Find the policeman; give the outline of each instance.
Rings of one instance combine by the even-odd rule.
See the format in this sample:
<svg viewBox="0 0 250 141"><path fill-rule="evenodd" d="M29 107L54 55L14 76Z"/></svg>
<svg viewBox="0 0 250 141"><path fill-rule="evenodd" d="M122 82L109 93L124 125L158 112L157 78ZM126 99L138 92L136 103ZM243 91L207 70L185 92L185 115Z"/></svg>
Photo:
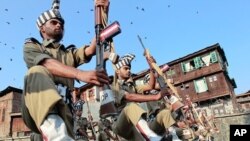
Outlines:
<svg viewBox="0 0 250 141"><path fill-rule="evenodd" d="M120 136L128 140L140 141L141 140L159 141L165 133L167 128L173 136L173 140L177 141L179 139L176 134L175 128L173 126L175 123L174 119L171 116L170 110L165 109L160 111L157 115L156 119L150 123L147 123L145 119L146 117L146 112L138 104L138 102L156 101L162 98L167 93L164 91L160 91L159 93L152 95L142 95L143 91L149 90L153 88L155 84L151 79L150 85L135 85L130 73L131 66L131 62L135 56L132 54L128 54L120 58L120 59L116 65L116 75L117 81L114 79L113 86L115 101L119 114L116 121L113 125L113 131ZM138 130L140 133L144 139L138 136ZM154 78L151 70L151 76L153 76L149 78Z"/></svg>
<svg viewBox="0 0 250 141"><path fill-rule="evenodd" d="M73 106L74 114L74 126L75 140L78 141L87 141L89 137L88 136L87 131L88 121L87 123L87 118L83 117L82 116L82 109L84 102L85 101L79 100L75 102Z"/></svg>
<svg viewBox="0 0 250 141"><path fill-rule="evenodd" d="M66 47L62 44L60 42L64 34L64 24L65 22L59 11L59 7L60 5L59 0L54 0L51 9L46 11L39 16L36 23L43 41L41 43L34 38L28 38L25 43L23 52L24 58L28 71L25 77L23 95L22 114L25 124L34 132L45 140L68 140L66 141L74 140L73 127L73 120L72 115L68 107L66 102L68 102L67 96L74 86L74 80L76 79L80 81L93 84L98 86L108 82L108 77L105 71L84 71L76 68L80 65L89 62L95 53L96 47L94 38L90 46L84 46L80 48L73 46ZM104 5L107 0L96 0L95 5Z"/></svg>

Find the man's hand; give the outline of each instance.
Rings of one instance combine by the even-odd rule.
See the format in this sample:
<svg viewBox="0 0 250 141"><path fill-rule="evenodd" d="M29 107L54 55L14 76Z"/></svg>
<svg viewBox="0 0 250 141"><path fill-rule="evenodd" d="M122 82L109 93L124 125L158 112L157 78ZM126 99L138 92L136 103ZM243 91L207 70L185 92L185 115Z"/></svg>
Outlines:
<svg viewBox="0 0 250 141"><path fill-rule="evenodd" d="M160 91L161 97L162 98L169 95L169 93L167 89L163 89Z"/></svg>
<svg viewBox="0 0 250 141"><path fill-rule="evenodd" d="M103 7L104 12L107 14L108 14L109 8L109 4L110 4L109 0L95 0L95 5L96 7L100 6Z"/></svg>
<svg viewBox="0 0 250 141"><path fill-rule="evenodd" d="M90 83L94 84L98 86L102 86L104 84L108 84L109 82L109 78L107 74L104 70L96 71L97 70L91 71L81 71L79 70L76 76L76 80L77 79L83 82Z"/></svg>
<svg viewBox="0 0 250 141"><path fill-rule="evenodd" d="M95 6L101 6L108 7L109 5L109 0L95 0Z"/></svg>
<svg viewBox="0 0 250 141"><path fill-rule="evenodd" d="M152 63L156 63L156 60L152 57L154 56L146 56L147 62L151 64Z"/></svg>

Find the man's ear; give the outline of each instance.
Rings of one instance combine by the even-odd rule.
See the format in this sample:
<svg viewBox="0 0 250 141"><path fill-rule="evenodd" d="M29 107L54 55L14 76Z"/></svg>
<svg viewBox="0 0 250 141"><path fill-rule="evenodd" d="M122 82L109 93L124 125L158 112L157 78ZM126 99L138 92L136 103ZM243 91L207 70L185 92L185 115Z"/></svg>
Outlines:
<svg viewBox="0 0 250 141"><path fill-rule="evenodd" d="M116 69L115 72L117 74L119 74L119 69Z"/></svg>
<svg viewBox="0 0 250 141"><path fill-rule="evenodd" d="M44 33L45 32L44 27L45 26L40 26L39 28L41 33Z"/></svg>

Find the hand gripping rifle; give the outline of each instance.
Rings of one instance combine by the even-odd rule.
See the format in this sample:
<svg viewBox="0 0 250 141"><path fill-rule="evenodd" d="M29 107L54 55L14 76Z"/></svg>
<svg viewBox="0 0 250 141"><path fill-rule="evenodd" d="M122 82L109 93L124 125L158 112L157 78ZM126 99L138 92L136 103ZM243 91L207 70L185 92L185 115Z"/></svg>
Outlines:
<svg viewBox="0 0 250 141"><path fill-rule="evenodd" d="M103 10L101 6L95 6L95 23L96 43L96 70L106 70L105 63L106 60L104 56L104 50L108 48L108 42L115 36L121 32L121 30L118 22L116 21L104 28L103 18L102 16ZM101 102L100 113L100 117L103 118L110 116L116 115L117 114L117 110L114 104L114 98L111 90L109 86L105 84L103 87L99 87L99 93ZM118 57L114 57L114 54L110 54L108 59L111 59L113 63L118 59Z"/></svg>
<svg viewBox="0 0 250 141"><path fill-rule="evenodd" d="M156 79L159 84L161 90L167 89L167 86L169 86L169 87L175 95L176 96L172 95L166 96L164 98L165 100L169 100L172 108L173 110L174 111L175 111L182 107L184 105L180 102L180 98L178 93L176 89L170 82L166 77L166 75L164 75L161 69L156 63L157 62L149 62L154 71L157 75ZM145 48L145 47L139 35L138 34L138 38L144 50L144 56L148 58L149 58L153 57L151 56L149 50Z"/></svg>

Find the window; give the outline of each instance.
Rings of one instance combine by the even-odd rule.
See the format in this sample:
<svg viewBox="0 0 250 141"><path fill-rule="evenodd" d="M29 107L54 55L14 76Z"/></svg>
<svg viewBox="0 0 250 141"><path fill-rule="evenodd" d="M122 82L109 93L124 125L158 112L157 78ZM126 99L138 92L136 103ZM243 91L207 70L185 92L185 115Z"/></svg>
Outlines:
<svg viewBox="0 0 250 141"><path fill-rule="evenodd" d="M183 72L187 72L191 71L195 69L195 65L193 60L185 63L180 64L182 65L182 68Z"/></svg>
<svg viewBox="0 0 250 141"><path fill-rule="evenodd" d="M213 80L216 81L217 81L217 76L213 76Z"/></svg>
<svg viewBox="0 0 250 141"><path fill-rule="evenodd" d="M31 135L31 131L19 131L21 132L17 132L17 137L19 137L30 136Z"/></svg>
<svg viewBox="0 0 250 141"><path fill-rule="evenodd" d="M184 90L189 88L189 84L184 84L186 85L183 84L180 86L181 90Z"/></svg>
<svg viewBox="0 0 250 141"><path fill-rule="evenodd" d="M185 90L184 85L182 85L180 86L181 90Z"/></svg>
<svg viewBox="0 0 250 141"><path fill-rule="evenodd" d="M217 76L215 75L210 77L209 78L209 82L217 81Z"/></svg>
<svg viewBox="0 0 250 141"><path fill-rule="evenodd" d="M182 63L181 64L183 73L184 72L188 72L193 70L198 69L204 66L204 63L202 59L200 58L202 57L195 57L195 58L189 61Z"/></svg>
<svg viewBox="0 0 250 141"><path fill-rule="evenodd" d="M210 61L211 63L215 63L219 61L218 60L217 55L215 51L214 51L210 53L211 60Z"/></svg>
<svg viewBox="0 0 250 141"><path fill-rule="evenodd" d="M200 79L194 80L194 84L196 92L196 93L200 93L204 92L208 90L208 87L206 82L206 78L205 77Z"/></svg>
<svg viewBox="0 0 250 141"><path fill-rule="evenodd" d="M201 61L201 57L195 57L193 60L195 65L195 69L201 68L204 64L202 60Z"/></svg>
<svg viewBox="0 0 250 141"><path fill-rule="evenodd" d="M209 54L208 55L202 56L201 59L203 62L205 66L209 66L210 62L210 58L211 58Z"/></svg>
<svg viewBox="0 0 250 141"><path fill-rule="evenodd" d="M181 63L182 71L184 72L188 72L193 70L198 69L202 67L208 66L212 63L214 63L218 62L218 57L216 51L213 51L213 52L206 54L207 55L198 56L188 61L184 62Z"/></svg>
<svg viewBox="0 0 250 141"><path fill-rule="evenodd" d="M24 132L17 132L17 136L19 137L23 137L24 136Z"/></svg>
<svg viewBox="0 0 250 141"><path fill-rule="evenodd" d="M209 82L213 82L213 78L211 77L209 77Z"/></svg>

